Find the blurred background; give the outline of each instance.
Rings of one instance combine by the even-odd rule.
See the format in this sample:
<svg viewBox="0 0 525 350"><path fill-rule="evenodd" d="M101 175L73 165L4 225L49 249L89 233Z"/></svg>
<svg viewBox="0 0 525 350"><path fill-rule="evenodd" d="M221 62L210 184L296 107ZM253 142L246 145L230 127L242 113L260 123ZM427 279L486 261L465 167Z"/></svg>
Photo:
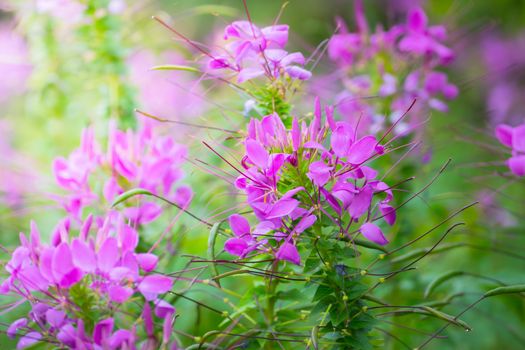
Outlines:
<svg viewBox="0 0 525 350"><path fill-rule="evenodd" d="M220 39L222 27L234 20L247 18L242 1L161 1L101 0L97 1L18 0L0 2L0 244L6 251L17 242L19 232L27 232L30 219L37 222L43 235L48 235L63 214L54 198L62 192L54 180L51 167L54 157L66 156L79 146L82 128L92 124L101 138L107 135L109 117L118 118L124 127L134 127L137 108L166 119L235 129L242 125L244 102L235 91L213 83L199 81L192 72L151 70L155 65L199 65L200 53L182 37L171 32L150 17L157 16L164 19L186 38L207 43ZM501 284L524 283L525 184L506 175L505 151L493 136L495 126L501 123L515 125L525 122L525 2L520 0L454 1L366 0L365 9L371 29L380 24L386 28L405 19L407 11L416 5L424 8L432 24L445 24L449 32L448 45L456 52L456 59L447 69L449 80L459 87L459 97L449 104L448 112L431 111L425 133L426 147L431 156L427 162L410 162L400 170L403 175L416 177L411 190L427 183L448 158L453 162L428 191L409 203L400 213L401 223L396 227L395 240L403 242L424 232L463 206L478 201L476 208L460 215L467 226L446 239L453 247L419 263L417 272L385 287L381 293L393 303L397 300L419 302L429 282L445 272L461 270L465 275L449 281L435 292L444 299L452 295L454 299L446 311L452 315L461 310L485 290ZM291 47L308 55L334 33L336 16L342 17L350 27L355 23L352 0L291 0L285 5L278 0L260 1L248 0L251 19L262 27L277 20L290 25ZM428 347L432 349L525 349L525 304L522 297L510 296L482 303L463 317L473 328L472 333L450 328L445 339L439 339ZM186 179L196 195L191 211L208 219L221 212L231 191L227 184L212 182L213 176L192 161L185 165ZM188 145L191 159L216 161L201 144L201 139L222 140L219 132L166 123L165 133ZM208 231L200 230L187 218L182 218L173 233L173 245L184 254L197 254L206 249ZM409 329L414 327L431 334L437 324L420 319L400 317L393 321L404 326L388 325L405 344L416 344L423 336ZM204 317L193 312L193 305L183 303L177 307L183 316L177 322L183 330L196 333L209 329L218 320L212 316ZM154 234L168 225L174 214L167 212L148 229ZM3 310L0 317L4 326L17 317L17 311ZM388 338L381 346L388 349L407 348L401 343ZM313 73L322 75L334 67L322 60ZM0 344L10 344L1 334Z"/></svg>

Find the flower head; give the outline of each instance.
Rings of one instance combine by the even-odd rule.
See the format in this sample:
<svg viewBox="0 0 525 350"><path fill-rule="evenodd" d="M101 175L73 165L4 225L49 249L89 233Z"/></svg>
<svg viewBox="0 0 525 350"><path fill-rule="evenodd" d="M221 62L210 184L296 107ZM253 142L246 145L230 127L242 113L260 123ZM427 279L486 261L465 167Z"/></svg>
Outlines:
<svg viewBox="0 0 525 350"><path fill-rule="evenodd" d="M58 225L50 244L42 243L37 226L32 222L29 239L21 235L21 244L13 253L5 268L9 276L1 285L2 294L10 294L30 303L32 309L27 318L17 320L9 326L8 335L14 338L21 329L25 335L19 341L18 347L23 348L41 340L52 339L63 346L91 348L96 345L110 349L134 348L136 344L137 335L134 326L116 320L113 316L124 310L131 316L134 303L141 302L148 306L152 303L157 306L157 317L168 322L173 322L174 308L158 297L172 289L173 278L153 272L159 259L153 254L136 252L138 241L137 232L122 221L123 217L112 214L107 217L102 227L98 228L95 235L90 235L92 222L88 219L78 234L73 235L66 220ZM93 329L92 333L87 332L86 328Z"/></svg>
<svg viewBox="0 0 525 350"><path fill-rule="evenodd" d="M505 146L511 148L512 152L512 156L508 159L507 164L513 174L520 177L525 176L525 124L514 127L505 124L501 124L496 127L495 134L499 141Z"/></svg>
<svg viewBox="0 0 525 350"><path fill-rule="evenodd" d="M53 169L57 183L70 193L67 197L58 199L73 218L81 219L83 208L94 203L103 196L109 204L119 195L132 188L143 188L155 194L163 196L181 206L187 206L191 200L192 192L188 186L174 186L185 176L181 168L185 160L187 149L183 146L178 144L170 137L155 136L150 125L144 123L138 131L128 130L124 132L111 123L107 153L100 152L101 148L95 140L93 130L89 128L84 131L80 148L74 151L67 159L59 157L55 160ZM158 204L150 201L144 201L137 206L125 208L124 215L136 223L145 223L153 221L161 214L162 210ZM90 179L100 172L107 176L103 189L103 193L95 193L91 188Z"/></svg>
<svg viewBox="0 0 525 350"><path fill-rule="evenodd" d="M345 216L352 222L361 223L361 228L355 232L362 232L366 238L380 244L387 243L378 226L370 222L372 211L378 210L386 223L392 225L395 221L395 209L389 204L393 198L392 190L382 181L376 179L378 172L364 164L384 153L385 149L372 134L358 138L353 127L345 121L336 122L333 118L333 108L326 107L326 121L322 121L321 104L317 101L313 119L309 125L294 118L291 129L286 128L277 114L268 115L260 120L252 119L249 124L246 138L244 142L246 152L242 162L245 171L237 179L236 186L247 195L247 201L259 222L253 229L246 219L236 214L230 217L230 226L235 236L226 242L225 249L229 253L243 258L253 252L272 254L278 260L284 260L297 264L301 263L297 245L301 235L316 223L320 215L329 215L336 223L342 221ZM348 229L341 227L341 233L350 236Z"/></svg>

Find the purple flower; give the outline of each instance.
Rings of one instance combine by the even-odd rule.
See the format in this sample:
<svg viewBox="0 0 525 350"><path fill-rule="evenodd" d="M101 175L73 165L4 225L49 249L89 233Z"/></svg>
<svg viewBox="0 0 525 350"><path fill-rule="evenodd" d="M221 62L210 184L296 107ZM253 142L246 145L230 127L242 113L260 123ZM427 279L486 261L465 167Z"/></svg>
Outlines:
<svg viewBox="0 0 525 350"><path fill-rule="evenodd" d="M237 76L238 83L242 83L258 77L265 76L272 80L290 76L291 79L308 80L312 73L301 67L305 64L305 57L300 52L289 53L284 50L288 40L288 25L275 25L267 27L261 29L249 21L236 21L226 27L224 37L229 42L224 49L226 54L215 55L208 63L208 68L213 71L226 69L234 72Z"/></svg>
<svg viewBox="0 0 525 350"><path fill-rule="evenodd" d="M253 251L257 249L263 242L259 242L252 236L251 232L251 228L249 222L245 218L238 214L234 214L229 217L230 226L235 236L235 237L228 239L225 243L224 249L229 253L243 258Z"/></svg>
<svg viewBox="0 0 525 350"><path fill-rule="evenodd" d="M103 195L110 204L117 196L130 189L138 187L164 197L183 207L188 206L193 196L191 189L187 186L176 186L176 183L183 179L184 175L181 167L185 160L187 153L186 147L178 144L170 137L155 137L153 127L147 123L143 123L138 131L123 131L116 128L115 124L111 122L107 154L103 154L98 144L95 140L93 131L90 127L84 131L80 148L75 151L66 159L58 157L54 163L54 171L56 180L60 187L68 191L71 195L58 199L70 215L77 220L81 220L83 208L92 205ZM144 224L155 220L162 212L162 207L155 202L147 201L141 201L138 205L125 208L124 214L135 223ZM91 188L90 179L96 175L108 177L104 185L103 193L94 193Z"/></svg>
<svg viewBox="0 0 525 350"><path fill-rule="evenodd" d="M371 241L380 245L385 245L389 242L388 241L384 236L380 228L376 225L372 223L366 223L362 225L361 224L360 231L364 237Z"/></svg>
<svg viewBox="0 0 525 350"><path fill-rule="evenodd" d="M404 122L398 123L392 132L398 135L405 135L421 125L420 115L425 114L423 109L432 108L443 112L447 111L447 104L441 99L452 100L458 95L458 88L447 81L447 76L436 69L440 66L450 63L453 58L453 52L442 43L446 38L446 29L442 26L429 26L424 12L419 7L413 7L409 13L406 24L395 25L386 30L379 26L374 33L369 32L361 1L355 1L355 14L357 27L354 32L349 31L341 19L337 19L338 32L330 40L328 46L328 55L340 69L326 78L325 85L335 86L338 81L344 87L344 91L328 91L334 97L337 109L349 125L356 130L354 134L358 136L377 135L384 131L402 115L416 98L418 102ZM392 101L390 105L391 115L385 115L383 99L370 99L369 96L390 96Z"/></svg>
<svg viewBox="0 0 525 350"><path fill-rule="evenodd" d="M403 51L425 56L434 55L440 59L443 64L449 63L453 60L454 56L452 51L439 42L446 39L446 29L442 26L434 26L428 27L428 20L426 15L421 8L414 8L408 13L406 28L406 33L399 43L399 49Z"/></svg>
<svg viewBox="0 0 525 350"><path fill-rule="evenodd" d="M137 232L131 227L124 223L121 216L109 215L103 224L94 226L90 218L76 237L67 221L61 223L54 234L51 245L41 241L38 229L34 223L31 224L31 232L29 240L22 234L20 238L21 245L14 251L10 260L5 267L8 277L1 285L2 293L13 295L31 304L32 309L27 318L18 320L11 324L7 332L10 337L16 336L18 330L23 328L26 335L19 340L19 349L40 341L45 333L47 339L54 338L58 344L69 347L91 348L95 345L109 349L118 349L125 345L133 349L136 342L136 335L133 329L125 329L120 326L131 327L131 324L121 324L121 319L105 318L94 325L93 334L86 334L83 322L92 322L92 319L81 319L82 315L77 313L78 302L89 302L94 309L109 310L126 303L132 298L134 304L141 301L141 295L146 303L171 290L173 283L173 278L156 273L149 273L157 266L158 258L152 253L135 253L138 242ZM169 313L173 314L168 303L162 302L159 307L159 317L165 319ZM169 341L169 335L165 334L169 327L164 325L163 338ZM90 235L90 228L98 229L95 235ZM83 295L84 291L89 291L90 295Z"/></svg>
<svg viewBox="0 0 525 350"><path fill-rule="evenodd" d="M512 149L512 156L508 159L507 163L512 173L517 176L525 176L525 124L515 127L504 124L499 124L495 130L495 135L502 144Z"/></svg>
<svg viewBox="0 0 525 350"><path fill-rule="evenodd" d="M281 260L289 261L290 262L297 265L300 265L300 261L301 259L297 249L293 244L289 243L283 243L276 254L276 259Z"/></svg>

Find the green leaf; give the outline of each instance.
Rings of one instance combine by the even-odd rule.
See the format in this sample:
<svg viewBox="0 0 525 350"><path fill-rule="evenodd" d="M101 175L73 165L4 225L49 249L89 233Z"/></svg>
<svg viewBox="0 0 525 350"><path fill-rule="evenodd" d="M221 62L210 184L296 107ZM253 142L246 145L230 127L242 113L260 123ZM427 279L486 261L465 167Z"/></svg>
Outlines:
<svg viewBox="0 0 525 350"><path fill-rule="evenodd" d="M525 292L525 284L518 284L520 285L515 285L503 287L500 287L490 290L483 295L484 298L489 297L500 295L508 294L523 293Z"/></svg>
<svg viewBox="0 0 525 350"><path fill-rule="evenodd" d="M234 17L238 16L238 10L235 8L227 6L221 5L200 5L202 6L197 6L191 9L190 11L196 14L207 14L218 15L223 16Z"/></svg>
<svg viewBox="0 0 525 350"><path fill-rule="evenodd" d="M353 242L354 243L359 246L371 249L380 251L386 253L388 253L388 250L384 247L382 246L369 241L358 239L354 239Z"/></svg>
<svg viewBox="0 0 525 350"><path fill-rule="evenodd" d="M429 284L424 293L424 298L426 299L432 292L434 290L439 286L445 282L455 277L464 275L464 271L451 271L449 272L444 274L436 278Z"/></svg>
<svg viewBox="0 0 525 350"><path fill-rule="evenodd" d="M218 276L219 274L217 267L215 263L215 253L214 248L216 241L217 235L220 228L222 222L218 222L213 225L210 231L209 237L208 240L208 247L207 252L208 260L212 261L211 264L211 269L214 277ZM220 288L220 281L218 278L216 281Z"/></svg>
<svg viewBox="0 0 525 350"><path fill-rule="evenodd" d="M180 65L160 65L150 68L153 70L170 70L185 71L199 73L201 71L193 67Z"/></svg>
<svg viewBox="0 0 525 350"><path fill-rule="evenodd" d="M414 259L416 259L424 255L424 254L433 255L447 251L455 248L464 247L464 243L453 243L449 244L444 244L432 250L431 251L432 247L416 249L408 253L391 260L391 263L399 263L408 261Z"/></svg>
<svg viewBox="0 0 525 350"><path fill-rule="evenodd" d="M470 331L471 327L463 321L460 320L452 316L432 308L427 306L421 307L431 315L455 325L463 328L468 331Z"/></svg>
<svg viewBox="0 0 525 350"><path fill-rule="evenodd" d="M116 198L112 204L112 208L125 201L135 196L140 195L146 195L153 196L153 193L144 189L138 188L137 189L133 189L125 192L120 195Z"/></svg>
<svg viewBox="0 0 525 350"><path fill-rule="evenodd" d="M312 345L315 350L318 350L319 348L319 343L318 338L319 328L318 326L314 326L311 332L311 339Z"/></svg>

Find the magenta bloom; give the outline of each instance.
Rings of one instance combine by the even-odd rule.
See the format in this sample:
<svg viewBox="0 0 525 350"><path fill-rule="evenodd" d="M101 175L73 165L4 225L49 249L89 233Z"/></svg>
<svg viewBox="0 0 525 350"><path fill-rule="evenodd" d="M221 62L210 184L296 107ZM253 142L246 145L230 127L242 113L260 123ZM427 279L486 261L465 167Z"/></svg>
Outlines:
<svg viewBox="0 0 525 350"><path fill-rule="evenodd" d="M420 55L429 56L436 56L445 64L451 62L454 57L453 52L448 48L439 42L446 39L446 30L444 26L428 26L428 20L426 15L421 8L414 8L409 12L406 27L406 33L399 43L400 50Z"/></svg>
<svg viewBox="0 0 525 350"><path fill-rule="evenodd" d="M508 159L507 163L512 173L517 176L525 176L525 124L515 127L503 124L497 126L495 132L496 136L501 143L512 149L512 156Z"/></svg>
<svg viewBox="0 0 525 350"><path fill-rule="evenodd" d="M446 74L439 71L439 67L450 63L454 57L452 50L442 44L446 39L446 30L444 26L429 26L427 18L422 9L413 6L408 14L406 23L395 25L388 29L378 28L370 33L363 9L362 1L356 0L354 9L357 27L354 32L350 31L340 18L336 19L338 31L328 42L328 57L340 68L337 72L325 78L322 85L334 85L338 82L343 86L343 91L331 91L325 98L333 98L338 111L343 117L356 131L359 136L382 133L403 114L416 98L418 102L406 119L396 125L393 132L398 135L406 135L419 127L422 121L420 117L429 108L447 112L447 103L443 100L452 100L458 96L458 88L449 82ZM390 97L392 101L386 111L381 98L370 100L371 96Z"/></svg>
<svg viewBox="0 0 525 350"><path fill-rule="evenodd" d="M96 323L92 334L87 334L84 327L91 319L81 316L74 311L82 307L82 302L91 302L91 309L110 310L126 309L126 304L133 297L135 303L142 301L147 304L152 302L161 306L157 317L164 320L169 318L169 324L173 323L174 309L167 303L158 297L170 291L173 285L173 278L153 272L159 259L151 253L137 253L138 235L134 229L123 222L123 218L113 214L107 217L103 225L97 229L95 235L89 235L93 228L91 219L87 220L78 235L74 235L67 220L60 223L52 236L50 244L42 243L37 226L32 222L29 240L23 235L19 236L21 244L13 253L5 268L9 277L0 284L1 293L15 296L30 303L32 309L27 318L20 319L11 324L8 330L8 336L15 337L21 329L25 335L19 341L18 348L23 348L44 338L53 337L60 344L66 347L77 347L79 343L84 344L85 348L91 348L96 345L109 349L121 349L125 344L131 349L137 345L137 334L133 328L127 329L132 324L120 324L118 329L114 329L117 325L113 318L102 319ZM164 336L169 342L169 334Z"/></svg>
<svg viewBox="0 0 525 350"><path fill-rule="evenodd" d="M317 210L321 216L329 213L340 220L347 218L352 222L361 222L361 232L365 238L380 244L387 244L386 239L379 228L371 223L365 223L375 210L389 226L396 222L396 212L391 203L394 194L386 183L377 179L378 172L365 164L385 153L385 147L377 142L376 136L368 135L359 138L351 124L346 122L336 122L333 118L333 108L329 107L325 109L326 118L323 122L321 105L317 99L313 119L309 125L293 120L291 129L286 128L278 115L272 114L264 117L260 120L252 119L249 124L245 145L246 152L242 162L243 174L236 179L236 187L247 195L247 201L259 223L253 230L245 218L235 214L230 217L230 226L235 236L226 241L225 250L229 253L243 258L253 252L272 254L277 260L283 260L300 265L300 236L317 222ZM292 180L302 176L312 182L306 186L294 184ZM283 185L282 178L292 184Z"/></svg>
<svg viewBox="0 0 525 350"><path fill-rule="evenodd" d="M96 142L92 128L88 128L83 133L81 147L73 152L68 159L59 157L55 160L53 168L57 183L70 193L67 197L58 199L71 216L79 221L82 217L82 210L86 207L94 204L103 196L109 204L120 194L133 188L142 188L168 199L183 207L189 205L193 194L190 188L184 185L175 186L184 176L181 166L185 161L187 151L186 147L178 144L170 137L156 136L151 125L144 123L137 132L119 130L111 123L107 153L102 153L100 145ZM126 208L124 212L125 216L134 222L142 224L155 220L162 212L161 206L152 201L141 201L138 205ZM107 176L103 189L103 193L94 193L91 188L90 179L96 176Z"/></svg>
<svg viewBox="0 0 525 350"><path fill-rule="evenodd" d="M235 73L239 83L263 76L273 80L283 77L300 80L308 80L312 73L304 69L305 59L300 52L289 53L284 50L288 40L288 25L273 25L262 29L247 21L236 21L226 27L224 33L224 39L229 42L224 48L224 53L220 52L207 64L211 72L225 69Z"/></svg>

